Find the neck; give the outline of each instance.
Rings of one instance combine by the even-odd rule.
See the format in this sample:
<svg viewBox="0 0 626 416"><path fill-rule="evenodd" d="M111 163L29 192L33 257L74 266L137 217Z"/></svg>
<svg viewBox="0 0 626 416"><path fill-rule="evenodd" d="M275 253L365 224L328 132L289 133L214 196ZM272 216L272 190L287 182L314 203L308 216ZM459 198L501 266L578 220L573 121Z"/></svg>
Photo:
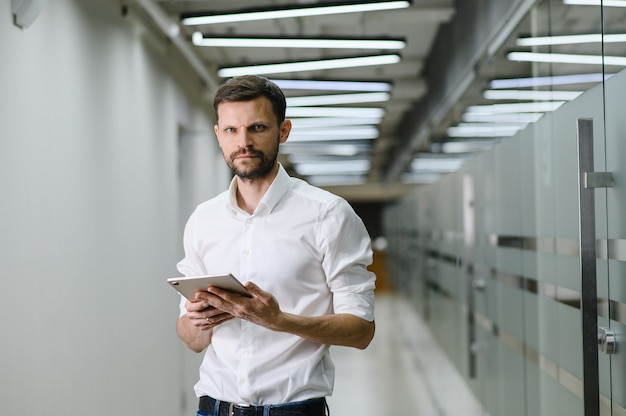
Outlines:
<svg viewBox="0 0 626 416"><path fill-rule="evenodd" d="M250 214L254 212L267 190L273 182L277 175L279 168L277 163L272 171L263 177L251 179L243 179L239 177L236 178L237 184L237 203L240 208Z"/></svg>

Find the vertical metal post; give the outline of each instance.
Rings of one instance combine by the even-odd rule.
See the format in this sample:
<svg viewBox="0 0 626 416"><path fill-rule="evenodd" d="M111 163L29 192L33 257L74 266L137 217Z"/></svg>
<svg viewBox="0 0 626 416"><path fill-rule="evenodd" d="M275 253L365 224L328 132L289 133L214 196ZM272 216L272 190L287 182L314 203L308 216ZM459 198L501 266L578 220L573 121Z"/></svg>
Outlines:
<svg viewBox="0 0 626 416"><path fill-rule="evenodd" d="M579 240L580 244L581 284L581 298L580 302L582 330L584 416L596 416L600 415L599 390L599 383L597 325L597 285L596 262L595 203L594 187L587 187L587 175L594 172L593 139L593 119L577 119L578 158L579 168L579 209L580 229Z"/></svg>

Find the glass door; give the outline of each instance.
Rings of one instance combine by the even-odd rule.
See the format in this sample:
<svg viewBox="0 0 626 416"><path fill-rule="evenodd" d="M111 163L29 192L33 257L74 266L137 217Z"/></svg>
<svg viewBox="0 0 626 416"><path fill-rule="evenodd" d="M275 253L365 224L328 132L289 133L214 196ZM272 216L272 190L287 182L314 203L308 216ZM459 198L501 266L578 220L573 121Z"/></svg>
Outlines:
<svg viewBox="0 0 626 416"><path fill-rule="evenodd" d="M626 221L623 216L626 205L626 157L626 121L624 115L624 94L626 90L626 74L623 63L617 65L619 58L626 56L626 41L618 41L621 34L626 33L626 2L614 2L602 1L598 11L601 15L600 26L602 33L603 74L606 78L602 94L603 120L599 120L603 128L596 133L603 135L595 138L595 151L605 152L596 156L596 163L602 163L594 170L611 174L612 182L605 188L596 190L596 219L598 252L597 269L597 298L599 398L600 415L626 416L626 361L623 349L623 338L626 333Z"/></svg>
<svg viewBox="0 0 626 416"><path fill-rule="evenodd" d="M615 340L618 344L613 352L610 344L600 346L599 362L601 403L602 414L621 416L626 415L626 352L624 348L624 334L626 334L626 219L624 214L626 205L626 122L623 109L624 93L626 89L626 72L622 72L608 80L604 91L606 119L605 137L606 143L606 171L613 175L613 186L605 191L606 205L604 234L598 236L599 244L603 248L598 262L600 272L598 276L598 323L604 343L610 343L612 333L616 336Z"/></svg>

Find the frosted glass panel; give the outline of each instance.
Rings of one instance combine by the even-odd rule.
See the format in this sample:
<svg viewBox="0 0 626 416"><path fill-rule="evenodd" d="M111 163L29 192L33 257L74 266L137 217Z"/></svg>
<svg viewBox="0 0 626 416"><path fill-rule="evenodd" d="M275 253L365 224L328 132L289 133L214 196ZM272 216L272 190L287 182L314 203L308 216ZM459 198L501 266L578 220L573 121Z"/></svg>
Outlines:
<svg viewBox="0 0 626 416"><path fill-rule="evenodd" d="M433 328L442 340L449 340L453 328L470 330L467 342L445 347L452 353L470 384L491 414L550 415L581 415L585 413L585 399L583 339L595 339L595 332L583 335L581 329L581 301L588 295L581 290L577 119L593 119L594 171L613 173L614 187L594 189L595 215L584 224L595 224L597 255L598 325L608 327L623 335L626 331L626 190L626 119L623 106L626 72L619 67L603 67L598 64L566 67L543 63L532 63L533 74L540 78L581 72L618 73L601 85L552 86L545 89L581 89L585 92L512 137L504 139L490 151L466 162L462 169L425 188L416 190L412 197L420 201L416 230L427 230L433 238L425 255L433 266L429 281L436 282L427 293L430 310L441 312ZM602 7L582 9L555 7L558 0L537 2L525 22L531 35L547 35L554 19L565 19L580 26L576 30L615 32L624 31L622 15ZM612 356L601 355L598 366L601 415L626 415L626 365L623 352ZM577 46L537 46L533 52L602 54L603 50L622 53L625 46L591 43ZM463 200L463 184L472 183L474 202L469 211ZM472 239L465 235L468 211L472 216Z"/></svg>

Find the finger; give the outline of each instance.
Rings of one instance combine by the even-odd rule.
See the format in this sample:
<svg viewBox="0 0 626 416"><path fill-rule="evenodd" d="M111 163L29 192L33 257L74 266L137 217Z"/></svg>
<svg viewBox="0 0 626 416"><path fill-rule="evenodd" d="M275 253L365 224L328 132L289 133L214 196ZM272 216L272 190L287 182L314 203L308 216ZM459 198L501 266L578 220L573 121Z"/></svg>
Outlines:
<svg viewBox="0 0 626 416"><path fill-rule="evenodd" d="M211 318L211 322L216 325L227 321L232 319L235 317L232 315L227 313L223 313L219 315L217 315Z"/></svg>
<svg viewBox="0 0 626 416"><path fill-rule="evenodd" d="M214 308L210 310L210 312L206 314L206 317L209 318L216 319L221 318L225 316L229 316L232 315L226 312Z"/></svg>
<svg viewBox="0 0 626 416"><path fill-rule="evenodd" d="M209 287L206 291L200 291L196 293L201 293L201 302L204 304L205 308L213 308L220 309L224 311L228 311L227 307L232 301L231 296L232 292L227 291L217 288L213 287Z"/></svg>
<svg viewBox="0 0 626 416"><path fill-rule="evenodd" d="M185 303L185 307L188 312L198 312L206 309L211 307L208 302L204 301L188 301Z"/></svg>
<svg viewBox="0 0 626 416"><path fill-rule="evenodd" d="M229 301L241 296L241 295L234 292L217 287L213 286L211 286L206 289L209 293L219 297L222 299L227 300Z"/></svg>
<svg viewBox="0 0 626 416"><path fill-rule="evenodd" d="M189 317L189 319L192 325L200 329L209 329L212 325L211 321L208 320L208 318L198 316L196 317Z"/></svg>
<svg viewBox="0 0 626 416"><path fill-rule="evenodd" d="M221 321L232 319L234 318L234 316L228 313L225 313L225 312L215 317L217 318Z"/></svg>
<svg viewBox="0 0 626 416"><path fill-rule="evenodd" d="M258 296L263 294L264 292L263 290L254 283L252 281L248 281L244 285L248 292L254 296Z"/></svg>
<svg viewBox="0 0 626 416"><path fill-rule="evenodd" d="M214 326L218 325L224 322L234 318L233 316L227 313L220 313L218 314L206 317L202 323L205 325L209 325Z"/></svg>
<svg viewBox="0 0 626 416"><path fill-rule="evenodd" d="M197 290L195 293L195 300L198 301L205 301L207 297L207 291L201 290Z"/></svg>
<svg viewBox="0 0 626 416"><path fill-rule="evenodd" d="M241 305L244 300L249 298L247 296L243 296L237 293L215 287L208 287L209 295L207 300L211 305L217 309L227 312L231 313Z"/></svg>

